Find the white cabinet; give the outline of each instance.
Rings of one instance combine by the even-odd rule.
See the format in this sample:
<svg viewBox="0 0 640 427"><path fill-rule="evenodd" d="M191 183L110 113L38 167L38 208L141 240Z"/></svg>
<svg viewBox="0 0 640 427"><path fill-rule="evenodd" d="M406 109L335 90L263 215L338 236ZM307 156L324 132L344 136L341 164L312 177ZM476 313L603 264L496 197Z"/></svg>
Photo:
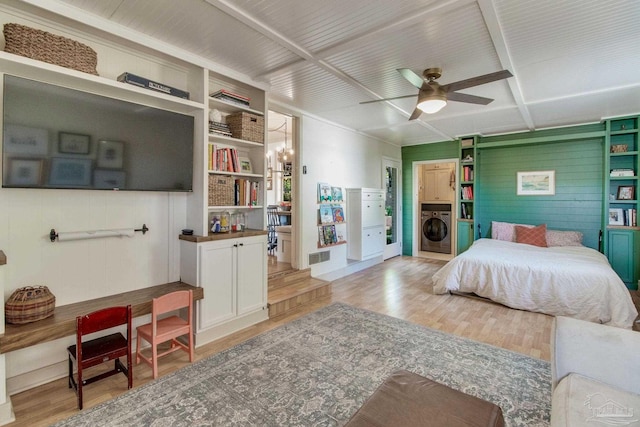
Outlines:
<svg viewBox="0 0 640 427"><path fill-rule="evenodd" d="M181 281L204 288L204 300L198 301L196 338L198 346L268 318L267 303L267 263L266 234L258 236L207 241L198 243L181 240Z"/></svg>
<svg viewBox="0 0 640 427"><path fill-rule="evenodd" d="M383 254L386 240L385 227L385 210L384 189L360 188L358 189L347 189L347 219L348 249L347 258L357 260L366 260Z"/></svg>

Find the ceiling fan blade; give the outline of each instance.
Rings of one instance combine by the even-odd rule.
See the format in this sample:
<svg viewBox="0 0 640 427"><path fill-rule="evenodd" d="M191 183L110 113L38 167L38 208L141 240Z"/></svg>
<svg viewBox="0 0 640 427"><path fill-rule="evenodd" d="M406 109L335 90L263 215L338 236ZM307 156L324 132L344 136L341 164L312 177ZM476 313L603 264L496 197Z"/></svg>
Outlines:
<svg viewBox="0 0 640 427"><path fill-rule="evenodd" d="M411 70L407 68L401 68L396 70L407 80L412 84L418 88L422 88L423 84L425 83L424 79L415 73Z"/></svg>
<svg viewBox="0 0 640 427"><path fill-rule="evenodd" d="M409 118L410 121L413 120L417 119L422 113L422 111L416 107L413 112Z"/></svg>
<svg viewBox="0 0 640 427"><path fill-rule="evenodd" d="M417 94L411 94L413 95L408 95L395 97L379 99L375 100L367 101L360 102L359 104L366 104L384 101L386 101L398 99L413 97L417 96Z"/></svg>
<svg viewBox="0 0 640 427"><path fill-rule="evenodd" d="M493 99L472 95L454 92L448 92L447 95L447 99L451 101L463 102L468 103L484 105L491 103Z"/></svg>
<svg viewBox="0 0 640 427"><path fill-rule="evenodd" d="M457 91L463 89L476 86L486 84L495 81L511 77L513 76L510 71L506 70L496 72L487 74L443 85L440 86L444 91L449 92Z"/></svg>

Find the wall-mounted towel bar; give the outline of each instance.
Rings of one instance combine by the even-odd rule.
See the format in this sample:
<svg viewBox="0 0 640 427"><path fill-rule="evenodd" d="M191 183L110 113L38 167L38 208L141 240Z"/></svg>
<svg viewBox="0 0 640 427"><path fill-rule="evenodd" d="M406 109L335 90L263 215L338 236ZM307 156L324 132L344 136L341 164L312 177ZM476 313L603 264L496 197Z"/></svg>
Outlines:
<svg viewBox="0 0 640 427"><path fill-rule="evenodd" d="M81 240L108 237L133 237L135 232L142 232L144 235L149 229L144 223L141 229L120 229L98 230L94 230L75 232L58 232L54 229L51 229L49 235L51 242L60 241Z"/></svg>

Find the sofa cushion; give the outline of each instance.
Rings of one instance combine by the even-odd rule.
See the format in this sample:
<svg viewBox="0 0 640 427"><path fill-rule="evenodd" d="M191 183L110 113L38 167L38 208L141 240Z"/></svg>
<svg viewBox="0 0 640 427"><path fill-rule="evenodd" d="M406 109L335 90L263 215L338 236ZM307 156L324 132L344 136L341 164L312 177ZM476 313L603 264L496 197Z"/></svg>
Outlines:
<svg viewBox="0 0 640 427"><path fill-rule="evenodd" d="M551 427L568 427L592 425L640 425L640 395L635 394L577 374L572 373L561 380L554 391L552 399Z"/></svg>

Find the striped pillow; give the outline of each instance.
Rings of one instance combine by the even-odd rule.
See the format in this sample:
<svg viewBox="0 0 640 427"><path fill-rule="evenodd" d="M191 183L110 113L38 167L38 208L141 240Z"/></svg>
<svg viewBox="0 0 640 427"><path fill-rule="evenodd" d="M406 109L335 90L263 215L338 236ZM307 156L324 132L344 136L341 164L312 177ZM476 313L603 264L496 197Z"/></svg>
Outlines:
<svg viewBox="0 0 640 427"><path fill-rule="evenodd" d="M546 224L544 224L534 227L528 227L517 225L515 227L516 242L521 243L528 244L541 247L547 247L546 234Z"/></svg>

